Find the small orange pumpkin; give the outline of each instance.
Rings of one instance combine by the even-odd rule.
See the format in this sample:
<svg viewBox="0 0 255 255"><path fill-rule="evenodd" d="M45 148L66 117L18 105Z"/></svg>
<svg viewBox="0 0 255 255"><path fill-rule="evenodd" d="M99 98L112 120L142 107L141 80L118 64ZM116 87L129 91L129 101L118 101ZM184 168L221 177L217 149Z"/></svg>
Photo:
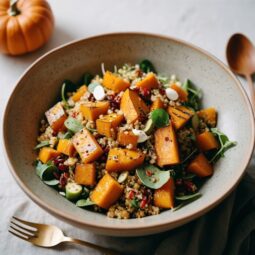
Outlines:
<svg viewBox="0 0 255 255"><path fill-rule="evenodd" d="M53 31L54 23L54 19L53 14L49 5L45 0L0 0L0 51L12 55L18 55L33 51L39 48L47 42L51 35Z"/></svg>

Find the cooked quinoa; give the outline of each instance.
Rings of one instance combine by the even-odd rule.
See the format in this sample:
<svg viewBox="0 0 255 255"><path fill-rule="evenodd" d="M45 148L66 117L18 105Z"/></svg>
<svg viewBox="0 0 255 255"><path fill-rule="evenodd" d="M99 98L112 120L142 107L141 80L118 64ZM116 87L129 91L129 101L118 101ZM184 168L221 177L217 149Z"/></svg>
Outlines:
<svg viewBox="0 0 255 255"><path fill-rule="evenodd" d="M41 120L38 139L39 144L35 148L39 150L36 166L37 173L46 184L53 186L63 195L78 206L97 212L106 214L108 217L121 219L140 218L158 214L164 210L178 208L184 200L191 201L200 196L198 191L202 183L213 174L213 165L219 157L221 141L216 129L217 121L217 111L213 108L201 109L201 94L194 85L187 81L183 83L173 74L168 77L156 73L154 67L147 59L138 64L126 64L119 68L115 66L113 71L106 71L102 63L102 75L84 75L82 83L75 84L70 81L64 81L61 92L62 100L48 110L45 114L46 118Z"/></svg>

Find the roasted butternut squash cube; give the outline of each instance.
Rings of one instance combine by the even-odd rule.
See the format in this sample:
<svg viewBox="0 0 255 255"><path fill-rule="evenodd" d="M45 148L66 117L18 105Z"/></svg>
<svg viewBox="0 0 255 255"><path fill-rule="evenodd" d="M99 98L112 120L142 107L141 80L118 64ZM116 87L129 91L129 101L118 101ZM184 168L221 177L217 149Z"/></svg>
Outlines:
<svg viewBox="0 0 255 255"><path fill-rule="evenodd" d="M76 150L79 154L83 163L89 163L95 160L100 157L103 153L103 151L93 135L85 128L83 128L83 129L75 134L72 139L73 144Z"/></svg>
<svg viewBox="0 0 255 255"><path fill-rule="evenodd" d="M200 177L204 177L211 176L213 173L213 168L212 166L204 155L205 154L201 153L195 157L188 166L186 170L195 174Z"/></svg>
<svg viewBox="0 0 255 255"><path fill-rule="evenodd" d="M189 101L188 100L188 94L186 90L185 90L181 87L175 84L173 84L169 87L173 89L178 93L180 101L185 102Z"/></svg>
<svg viewBox="0 0 255 255"><path fill-rule="evenodd" d="M148 73L145 78L144 78L136 83L136 86L140 88L144 88L149 89L158 88L159 83L154 73Z"/></svg>
<svg viewBox="0 0 255 255"><path fill-rule="evenodd" d="M113 114L106 115L101 118L96 120L96 125L98 133L105 136L115 138L116 136L116 129L124 119L124 116L116 113L111 113Z"/></svg>
<svg viewBox="0 0 255 255"><path fill-rule="evenodd" d="M183 127L189 120L194 114L193 110L190 109L190 108L183 106L174 106L176 107L169 106L168 109L168 113L169 113L171 117L171 121L173 122L175 129L177 129L177 130Z"/></svg>
<svg viewBox="0 0 255 255"><path fill-rule="evenodd" d="M61 102L59 102L51 108L45 113L47 119L49 123L49 124L55 132L62 131L63 131L66 129L64 125L64 123L67 118L67 117L63 108Z"/></svg>
<svg viewBox="0 0 255 255"><path fill-rule="evenodd" d="M76 102L80 100L80 99L87 91L88 90L86 85L84 85L80 87L72 96L73 97L71 97L74 102Z"/></svg>
<svg viewBox="0 0 255 255"><path fill-rule="evenodd" d="M106 165L106 169L109 173L110 172L129 171L134 169L142 164L143 164L145 156L142 152L135 150L124 149L118 148L113 148L109 151Z"/></svg>
<svg viewBox="0 0 255 255"><path fill-rule="evenodd" d="M215 108L211 107L209 108L203 109L197 112L197 113L199 117L199 118L203 119L206 123L207 124L211 127L215 127L217 123L217 112Z"/></svg>
<svg viewBox="0 0 255 255"><path fill-rule="evenodd" d="M100 180L95 188L92 192L90 199L96 204L101 207L105 209L107 209L118 200L121 196L123 192L123 187L112 177L109 174L105 174Z"/></svg>
<svg viewBox="0 0 255 255"><path fill-rule="evenodd" d="M130 83L117 75L112 73L108 71L104 74L103 81L103 86L104 86L109 89L115 91L113 92L118 93L125 90L130 87Z"/></svg>
<svg viewBox="0 0 255 255"><path fill-rule="evenodd" d="M154 102L153 100L152 106L151 104L150 111L152 111L158 109L164 109L164 103L158 96Z"/></svg>
<svg viewBox="0 0 255 255"><path fill-rule="evenodd" d="M121 101L120 108L123 113L127 123L132 123L136 121L136 120L140 120L144 118L149 112L149 108L145 103L139 96L137 93L131 90L127 89L124 93L121 99Z"/></svg>
<svg viewBox="0 0 255 255"><path fill-rule="evenodd" d="M210 132L208 131L206 131L202 133L198 135L197 134L196 141L201 151L208 151L213 149L217 149L219 146L219 144L217 140L214 135Z"/></svg>
<svg viewBox="0 0 255 255"><path fill-rule="evenodd" d="M157 157L157 164L161 167L162 167L166 165L174 165L180 163L180 159L179 154L178 145L175 132L173 126L170 124L169 126L160 128L155 132L155 149Z"/></svg>
<svg viewBox="0 0 255 255"><path fill-rule="evenodd" d="M131 131L120 131L119 130L117 139L120 145L125 146L126 146L130 144L132 145L132 148L136 148L138 140L138 136L136 135Z"/></svg>
<svg viewBox="0 0 255 255"><path fill-rule="evenodd" d="M59 152L64 154L68 156L73 156L75 153L75 149L71 140L69 139L60 139L58 143L57 150Z"/></svg>
<svg viewBox="0 0 255 255"><path fill-rule="evenodd" d="M154 191L154 205L158 207L167 209L174 208L174 196L175 186L173 178L170 178L169 181L160 188Z"/></svg>
<svg viewBox="0 0 255 255"><path fill-rule="evenodd" d="M61 153L54 149L49 147L42 147L44 148L40 149L39 156L39 160L43 162L44 164L48 162L50 160L55 158L61 154Z"/></svg>
<svg viewBox="0 0 255 255"><path fill-rule="evenodd" d="M98 120L99 115L103 115L107 113L108 110L110 105L108 101L103 101L99 102L87 102L83 104L80 106L80 110L82 113L85 119L95 121L97 118Z"/></svg>
<svg viewBox="0 0 255 255"><path fill-rule="evenodd" d="M91 163L87 164L78 164L75 169L74 179L77 184L79 184L87 186L91 186L96 184L96 170L95 165L94 163Z"/></svg>

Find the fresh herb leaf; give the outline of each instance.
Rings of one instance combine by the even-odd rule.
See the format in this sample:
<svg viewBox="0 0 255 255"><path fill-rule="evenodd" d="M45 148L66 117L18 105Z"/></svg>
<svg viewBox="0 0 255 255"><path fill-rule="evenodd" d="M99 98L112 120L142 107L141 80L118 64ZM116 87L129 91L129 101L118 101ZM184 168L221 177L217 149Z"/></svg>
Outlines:
<svg viewBox="0 0 255 255"><path fill-rule="evenodd" d="M58 170L56 166L52 164L53 163L49 161L47 164L44 164L39 161L38 162L36 166L36 172L39 177L43 180L46 181L54 179L54 177L53 172Z"/></svg>
<svg viewBox="0 0 255 255"><path fill-rule="evenodd" d="M135 198L131 200L131 206L135 208L139 208L139 204L137 199Z"/></svg>
<svg viewBox="0 0 255 255"><path fill-rule="evenodd" d="M82 122L80 122L74 118L70 117L69 116L67 120L65 120L64 124L68 130L74 133L76 133L80 131L83 127L84 126L80 123Z"/></svg>
<svg viewBox="0 0 255 255"><path fill-rule="evenodd" d="M68 131L63 135L63 139L69 139L75 134L73 132L69 130L70 131Z"/></svg>
<svg viewBox="0 0 255 255"><path fill-rule="evenodd" d="M202 194L198 192L193 194L182 196L175 196L176 201L177 200L179 200L183 201L192 199L201 197L202 195Z"/></svg>
<svg viewBox="0 0 255 255"><path fill-rule="evenodd" d="M158 80L164 85L169 85L166 87L169 87L170 78L166 76L162 75L158 74L160 75L157 75Z"/></svg>
<svg viewBox="0 0 255 255"><path fill-rule="evenodd" d="M137 175L141 181L145 186L150 188L153 189L157 189L163 186L170 178L170 171L163 171L156 167L152 165L144 165L136 170Z"/></svg>
<svg viewBox="0 0 255 255"><path fill-rule="evenodd" d="M41 149L39 148L45 147L50 145L49 141L43 141L41 142L34 147L34 150Z"/></svg>
<svg viewBox="0 0 255 255"><path fill-rule="evenodd" d="M196 175L192 173L188 173L188 174L182 176L183 181L184 180L188 180L192 179L196 177Z"/></svg>
<svg viewBox="0 0 255 255"><path fill-rule="evenodd" d="M151 116L151 118L155 126L159 128L162 127L167 126L169 123L169 114L163 109L155 109L157 110L152 111Z"/></svg>
<svg viewBox="0 0 255 255"><path fill-rule="evenodd" d="M142 60L139 65L141 70L146 73L151 72L152 72L156 73L155 69L153 65L149 60L145 59L146 60Z"/></svg>
<svg viewBox="0 0 255 255"><path fill-rule="evenodd" d="M81 199L76 202L76 206L81 207L85 207L90 206L96 204L88 198L86 199Z"/></svg>
<svg viewBox="0 0 255 255"><path fill-rule="evenodd" d="M197 148L196 148L184 159L181 163L183 164L188 160L197 152Z"/></svg>
<svg viewBox="0 0 255 255"><path fill-rule="evenodd" d="M199 199L202 195L200 193L196 193L192 195L199 194L201 195L198 195L192 197L194 198L190 198L187 200L182 200L182 202L178 205L172 209L172 211L176 211L188 204L195 201L195 200Z"/></svg>
<svg viewBox="0 0 255 255"><path fill-rule="evenodd" d="M188 92L188 103L187 101L186 105L192 108L196 111L200 109L200 100L202 96L202 93L200 89L196 89L195 85L189 80L188 79L183 83L182 88Z"/></svg>
<svg viewBox="0 0 255 255"><path fill-rule="evenodd" d="M220 129L215 128L211 128L211 132L216 136L217 136L220 143L220 148L212 158L210 161L210 163L215 163L219 158L224 157L224 153L229 149L235 146L236 146L237 143L233 141L230 141L228 137L223 133L218 130Z"/></svg>
<svg viewBox="0 0 255 255"><path fill-rule="evenodd" d="M51 179L53 180L44 181L44 183L50 186L55 186L59 184L59 180L55 179Z"/></svg>
<svg viewBox="0 0 255 255"><path fill-rule="evenodd" d="M93 78L93 75L89 73L85 73L83 76L83 84L87 85L90 84Z"/></svg>

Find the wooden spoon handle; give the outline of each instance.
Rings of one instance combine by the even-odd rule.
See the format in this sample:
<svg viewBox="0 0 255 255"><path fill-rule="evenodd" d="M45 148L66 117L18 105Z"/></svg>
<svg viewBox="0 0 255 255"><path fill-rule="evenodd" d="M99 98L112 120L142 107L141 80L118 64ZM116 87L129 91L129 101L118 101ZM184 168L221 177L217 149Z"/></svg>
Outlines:
<svg viewBox="0 0 255 255"><path fill-rule="evenodd" d="M250 100L254 115L255 113L255 89L252 79L251 75L246 75L246 78L248 82L248 84L250 95Z"/></svg>

